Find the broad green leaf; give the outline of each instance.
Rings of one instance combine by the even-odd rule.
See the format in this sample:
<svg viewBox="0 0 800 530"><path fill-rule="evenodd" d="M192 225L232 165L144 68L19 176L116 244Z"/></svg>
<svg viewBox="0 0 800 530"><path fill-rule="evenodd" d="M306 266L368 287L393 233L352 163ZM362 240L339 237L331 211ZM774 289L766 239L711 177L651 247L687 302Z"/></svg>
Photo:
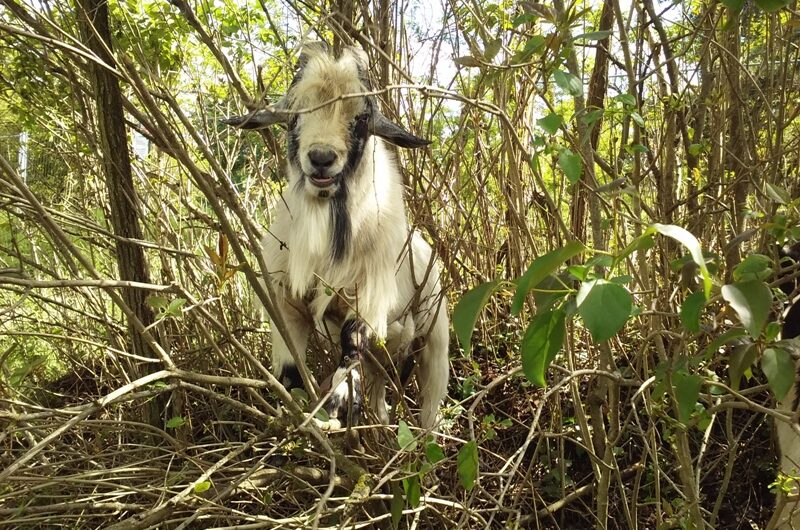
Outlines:
<svg viewBox="0 0 800 530"><path fill-rule="evenodd" d="M479 462L478 455L478 448L476 440L471 440L464 445L459 451L457 458L457 469L460 483L468 492L473 488L478 475Z"/></svg>
<svg viewBox="0 0 800 530"><path fill-rule="evenodd" d="M181 308L184 306L187 300L182 298L176 298L170 302L168 307L164 311L164 316L174 317L177 318L182 316Z"/></svg>
<svg viewBox="0 0 800 530"><path fill-rule="evenodd" d="M700 244L696 237L684 228L674 225L667 225L656 223L651 225L651 229L656 231L681 243L690 253L693 259L700 269L704 282L704 291L707 299L710 295L712 284L711 277L706 264Z"/></svg>
<svg viewBox="0 0 800 530"><path fill-rule="evenodd" d="M766 183L766 192L769 197L779 204L785 205L791 203L791 195L782 187L768 183Z"/></svg>
<svg viewBox="0 0 800 530"><path fill-rule="evenodd" d="M580 155L574 153L566 147L561 152L558 159L558 164L570 182L574 184L579 181L582 173L582 160Z"/></svg>
<svg viewBox="0 0 800 530"><path fill-rule="evenodd" d="M168 306L169 302L167 298L163 296L157 295L152 295L147 297L146 301L152 308L160 310L164 309Z"/></svg>
<svg viewBox="0 0 800 530"><path fill-rule="evenodd" d="M767 256L760 254L750 254L740 263L733 269L733 278L735 282L741 282L755 280L766 280L770 278L773 272L771 266L772 260Z"/></svg>
<svg viewBox="0 0 800 530"><path fill-rule="evenodd" d="M563 345L565 332L565 314L563 310L556 309L538 314L533 317L527 328L521 344L522 365L524 373L529 381L541 387L546 387L545 374L550 364Z"/></svg>
<svg viewBox="0 0 800 530"><path fill-rule="evenodd" d="M512 20L511 24L513 28L515 28L525 23L532 22L538 18L536 14L532 13L525 13L518 16Z"/></svg>
<svg viewBox="0 0 800 530"><path fill-rule="evenodd" d="M401 451L413 451L417 448L417 443L415 438L409 427L405 421L400 420L398 424L398 431L397 440Z"/></svg>
<svg viewBox="0 0 800 530"><path fill-rule="evenodd" d="M789 352L781 348L767 348L764 352L761 362L761 367L768 380L770 387L778 400L783 399L788 393L795 381L795 364Z"/></svg>
<svg viewBox="0 0 800 530"><path fill-rule="evenodd" d="M706 301L705 294L699 290L689 295L683 303L681 307L680 318L685 328L692 333L697 333L700 329L700 316Z"/></svg>
<svg viewBox="0 0 800 530"><path fill-rule="evenodd" d="M630 115L633 121L642 128L645 128L645 122L642 116L637 112L631 112Z"/></svg>
<svg viewBox="0 0 800 530"><path fill-rule="evenodd" d="M179 416L175 416L170 419L166 422L166 428L172 429L180 427L184 425L186 421L183 417Z"/></svg>
<svg viewBox="0 0 800 530"><path fill-rule="evenodd" d="M553 74L553 78L556 84L563 90L573 96L580 96L583 92L583 86L581 80L576 76L561 70L556 70Z"/></svg>
<svg viewBox="0 0 800 530"><path fill-rule="evenodd" d="M486 45L484 51L484 60L487 62L491 62L495 57L501 48L502 44L502 40L498 38L494 39L487 44Z"/></svg>
<svg viewBox="0 0 800 530"><path fill-rule="evenodd" d="M405 500L403 492L403 488L401 488L398 481L392 481L391 484L392 495L391 508L391 520L393 529L397 530L401 521L403 509L405 505Z"/></svg>
<svg viewBox="0 0 800 530"><path fill-rule="evenodd" d="M469 67L481 67L482 65L481 61L471 56L460 56L462 57L457 57L453 59L454 63L460 66Z"/></svg>
<svg viewBox="0 0 800 530"><path fill-rule="evenodd" d="M731 388L738 390L741 384L741 379L744 375L751 367L756 360L757 350L753 342L745 341L735 345L730 348L729 373Z"/></svg>
<svg viewBox="0 0 800 530"><path fill-rule="evenodd" d="M689 146L688 150L689 154L695 156L699 155L702 151L703 145L699 143L694 143Z"/></svg>
<svg viewBox="0 0 800 530"><path fill-rule="evenodd" d="M609 339L623 327L630 316L633 305L632 297L629 291L623 286L602 279L598 279L582 283L576 298L578 311L586 327L590 332L595 342L601 342Z"/></svg>
<svg viewBox="0 0 800 530"><path fill-rule="evenodd" d="M409 505L413 508L418 508L421 496L421 489L418 475L413 475L403 480L404 489Z"/></svg>
<svg viewBox="0 0 800 530"><path fill-rule="evenodd" d="M769 315L772 298L772 293L770 289L763 281L748 281L723 286L721 291L723 298L734 310L745 328L753 338L759 337Z"/></svg>
<svg viewBox="0 0 800 530"><path fill-rule="evenodd" d="M687 424L698 400L703 379L700 376L686 373L687 372L679 371L671 375L678 407L678 418L681 423Z"/></svg>
<svg viewBox="0 0 800 530"><path fill-rule="evenodd" d="M596 41L605 39L614 33L610 30L601 30L599 31L589 32L578 35L572 38L575 40L585 40Z"/></svg>
<svg viewBox="0 0 800 530"><path fill-rule="evenodd" d="M544 48L547 40L543 35L535 35L528 39L522 49L517 52L513 57L511 62L515 64L528 61L534 53Z"/></svg>
<svg viewBox="0 0 800 530"><path fill-rule="evenodd" d="M723 346L743 337L746 336L746 330L739 328L735 328L727 331L713 340L705 350L704 355L706 359L712 359L719 350Z"/></svg>
<svg viewBox="0 0 800 530"><path fill-rule="evenodd" d="M724 5L733 11L737 12L741 10L744 5L745 0L720 0Z"/></svg>
<svg viewBox="0 0 800 530"><path fill-rule="evenodd" d="M631 107L636 107L636 97L631 94L626 93L624 94L619 94L613 98L621 102L624 106Z"/></svg>
<svg viewBox="0 0 800 530"><path fill-rule="evenodd" d="M430 463L434 464L444 459L445 455L443 449L436 442L431 442L426 445L425 453L427 458Z"/></svg>
<svg viewBox="0 0 800 530"><path fill-rule="evenodd" d="M204 492L209 490L211 486L212 485L210 481L204 481L199 483L194 486L194 491L196 494L200 494Z"/></svg>
<svg viewBox="0 0 800 530"><path fill-rule="evenodd" d="M471 337L478 317L490 295L493 293L500 283L497 279L493 281L484 283L465 293L454 309L452 318L454 330L464 350L465 355L469 356L471 352Z"/></svg>
<svg viewBox="0 0 800 530"><path fill-rule="evenodd" d="M611 267L614 267L620 263L634 252L637 251L647 250L653 247L655 243L653 234L649 233L645 233L636 238L623 249L618 255L614 257Z"/></svg>
<svg viewBox="0 0 800 530"><path fill-rule="evenodd" d="M547 116L538 120L537 119L537 124L543 129L547 132L552 135L556 133L559 129L563 122L563 118L559 115L555 113L552 113Z"/></svg>
<svg viewBox="0 0 800 530"><path fill-rule="evenodd" d="M565 262L581 252L584 248L583 244L578 241L570 241L565 246L547 253L535 259L522 276L517 283L517 288L512 301L511 309L512 315L518 315L522 308L526 297L532 288L539 284L548 276L554 272Z"/></svg>
<svg viewBox="0 0 800 530"><path fill-rule="evenodd" d="M778 10L792 3L792 0L755 0L756 5L757 5L762 9L769 12Z"/></svg>

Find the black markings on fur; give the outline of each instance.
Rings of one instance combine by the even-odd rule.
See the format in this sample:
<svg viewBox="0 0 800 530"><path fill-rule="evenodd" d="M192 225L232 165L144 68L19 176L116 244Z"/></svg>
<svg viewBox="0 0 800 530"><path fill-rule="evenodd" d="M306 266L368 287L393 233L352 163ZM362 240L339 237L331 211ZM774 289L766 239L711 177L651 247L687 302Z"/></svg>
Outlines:
<svg viewBox="0 0 800 530"><path fill-rule="evenodd" d="M781 339L792 339L800 336L800 301L796 301L789 309L785 316L782 328ZM796 375L795 388L795 395L791 410L797 410L800 405L800 366L798 366Z"/></svg>
<svg viewBox="0 0 800 530"><path fill-rule="evenodd" d="M368 124L371 114L371 106L367 103L365 112L358 116L350 125L350 145L345 166L338 177L339 187L331 200L331 208L330 213L333 227L332 242L332 256L334 261L341 261L347 254L352 234L351 221L347 207L348 193L348 185L362 158L369 134Z"/></svg>
<svg viewBox="0 0 800 530"><path fill-rule="evenodd" d="M346 425L351 427L357 426L360 418L363 407L363 394L359 384L353 381L351 407L348 407L348 400L339 395L332 394L324 406L330 417L340 419Z"/></svg>
<svg viewBox="0 0 800 530"><path fill-rule="evenodd" d="M362 321L358 319L348 319L343 325L341 331L341 336L342 358L340 363L340 367L344 367L350 364L354 358L358 356L369 348L369 333L366 324Z"/></svg>
<svg viewBox="0 0 800 530"><path fill-rule="evenodd" d="M289 390L296 388L304 388L301 376L297 367L293 364L289 365L286 365L282 368L278 380Z"/></svg>

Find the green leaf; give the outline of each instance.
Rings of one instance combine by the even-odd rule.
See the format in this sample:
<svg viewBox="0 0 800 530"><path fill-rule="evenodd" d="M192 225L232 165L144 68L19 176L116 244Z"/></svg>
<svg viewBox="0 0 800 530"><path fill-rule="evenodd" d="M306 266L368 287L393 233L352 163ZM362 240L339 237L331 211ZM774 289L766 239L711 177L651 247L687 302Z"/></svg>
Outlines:
<svg viewBox="0 0 800 530"><path fill-rule="evenodd" d="M731 10L735 12L741 11L741 10L745 3L745 0L721 0L722 3Z"/></svg>
<svg viewBox="0 0 800 530"><path fill-rule="evenodd" d="M791 195L787 192L785 188L768 183L766 183L766 192L769 197L779 204L785 205L791 203Z"/></svg>
<svg viewBox="0 0 800 530"><path fill-rule="evenodd" d="M561 151L558 160L558 164L570 182L574 184L578 182L582 173L582 160L580 155L575 154L567 148L566 148Z"/></svg>
<svg viewBox="0 0 800 530"><path fill-rule="evenodd" d="M543 48L548 39L541 35L535 35L528 39L522 49L517 52L513 57L511 63L516 64L529 60L533 54Z"/></svg>
<svg viewBox="0 0 800 530"><path fill-rule="evenodd" d="M535 259L517 282L517 288L512 301L511 309L512 315L518 315L522 308L526 297L532 288L539 284L548 276L554 272L566 261L580 253L584 247L582 243L578 241L570 241L565 246L547 253Z"/></svg>
<svg viewBox="0 0 800 530"><path fill-rule="evenodd" d="M397 440L401 451L414 451L417 446L417 442L414 436L406 422L400 419L398 426L398 431Z"/></svg>
<svg viewBox="0 0 800 530"><path fill-rule="evenodd" d="M413 508L418 508L421 496L421 489L418 475L413 475L403 480L404 489L409 505Z"/></svg>
<svg viewBox="0 0 800 530"><path fill-rule="evenodd" d="M647 232L653 230L678 241L689 250L693 260L699 267L704 280L704 291L707 299L710 295L712 284L711 277L706 264L700 244L696 237L684 228L674 225L667 225L654 223Z"/></svg>
<svg viewBox="0 0 800 530"><path fill-rule="evenodd" d="M402 489L398 481L392 481L391 484L392 495L391 508L391 520L393 529L397 530L401 521L403 509L405 505L405 500Z"/></svg>
<svg viewBox="0 0 800 530"><path fill-rule="evenodd" d="M532 13L525 13L518 16L512 20L511 24L513 28L515 28L525 23L532 22L538 18L536 14Z"/></svg>
<svg viewBox="0 0 800 530"><path fill-rule="evenodd" d="M529 381L541 387L546 387L545 374L550 364L563 345L565 332L565 319L566 315L563 310L558 309L538 314L532 319L527 328L520 347L522 358L523 371Z"/></svg>
<svg viewBox="0 0 800 530"><path fill-rule="evenodd" d="M792 0L755 0L755 4L759 6L763 10L770 12L778 10L792 3Z"/></svg>
<svg viewBox="0 0 800 530"><path fill-rule="evenodd" d="M157 295L152 295L146 298L146 302L153 308L159 310L163 310L168 306L169 302L167 298L163 296Z"/></svg>
<svg viewBox="0 0 800 530"><path fill-rule="evenodd" d="M561 70L556 70L553 74L553 78L556 84L563 90L573 96L578 96L583 94L583 86L581 80L576 76Z"/></svg>
<svg viewBox="0 0 800 530"><path fill-rule="evenodd" d="M187 300L182 298L176 298L170 302L168 307L164 311L163 315L166 316L178 318L178 317L182 316L181 308L184 306Z"/></svg>
<svg viewBox="0 0 800 530"><path fill-rule="evenodd" d="M683 303L681 307L680 318L685 328L692 333L697 333L700 329L700 317L706 301L705 294L699 290L689 295Z"/></svg>
<svg viewBox="0 0 800 530"><path fill-rule="evenodd" d="M742 262L735 266L733 273L733 277L734 281L738 282L756 280L767 280L772 276L773 272L771 266L772 260L767 256L760 254L749 254Z"/></svg>
<svg viewBox="0 0 800 530"><path fill-rule="evenodd" d="M733 308L744 327L753 338L759 337L769 315L772 299L772 293L770 289L763 281L748 281L723 286L721 291L723 299Z"/></svg>
<svg viewBox="0 0 800 530"><path fill-rule="evenodd" d="M489 63L494 59L501 48L502 44L502 40L500 38L496 38L491 41L485 46L484 53L484 58L485 62Z"/></svg>
<svg viewBox="0 0 800 530"><path fill-rule="evenodd" d="M497 279L493 281L484 283L476 287L464 294L454 309L452 318L454 330L464 350L465 355L469 356L471 352L471 338L478 316L483 308L490 295L494 292L500 283Z"/></svg>
<svg viewBox="0 0 800 530"><path fill-rule="evenodd" d="M645 122L642 116L637 112L631 112L630 115L634 122L641 128L645 128Z"/></svg>
<svg viewBox="0 0 800 530"><path fill-rule="evenodd" d="M478 448L476 440L471 440L464 445L459 451L457 458L457 469L460 483L468 492L473 488L478 475L479 460L478 459Z"/></svg>
<svg viewBox="0 0 800 530"><path fill-rule="evenodd" d="M621 102L623 106L630 107L636 107L636 98L633 94L625 93L623 94L619 94L613 98Z"/></svg>
<svg viewBox="0 0 800 530"><path fill-rule="evenodd" d="M783 399L788 393L795 381L795 364L789 352L781 348L767 348L764 352L761 362L761 367L768 380L770 387L778 400Z"/></svg>
<svg viewBox="0 0 800 530"><path fill-rule="evenodd" d="M695 156L699 155L702 151L703 147L702 144L698 143L694 143L689 146L688 151L690 155Z"/></svg>
<svg viewBox="0 0 800 530"><path fill-rule="evenodd" d="M673 384L678 407L678 418L681 423L686 424L689 422L692 413L698 400L701 387L703 380L701 376L685 373L687 372L679 371L673 374L672 379Z"/></svg>
<svg viewBox="0 0 800 530"><path fill-rule="evenodd" d="M453 59L454 63L460 66L469 67L479 67L483 66L481 62L477 59L471 56L460 56L462 57L457 57Z"/></svg>
<svg viewBox="0 0 800 530"><path fill-rule="evenodd" d="M719 349L723 346L745 336L746 336L746 330L739 328L733 328L714 339L705 350L704 355L707 359L712 359Z"/></svg>
<svg viewBox="0 0 800 530"><path fill-rule="evenodd" d="M199 494L209 490L212 484L210 481L202 481L204 482L197 483L194 487L194 493Z"/></svg>
<svg viewBox="0 0 800 530"><path fill-rule="evenodd" d="M434 464L444 459L445 455L443 450L441 446L434 442L431 442L426 445L425 453L427 458L430 463Z"/></svg>
<svg viewBox="0 0 800 530"><path fill-rule="evenodd" d="M614 33L610 30L602 30L598 31L584 33L573 37L573 40L588 40L593 41L604 40Z"/></svg>
<svg viewBox="0 0 800 530"><path fill-rule="evenodd" d="M729 366L728 370L730 379L731 388L737 391L740 387L742 377L751 367L756 359L757 349L751 341L746 341L731 347Z"/></svg>
<svg viewBox="0 0 800 530"><path fill-rule="evenodd" d="M187 422L184 418L180 416L176 416L169 419L166 423L166 428L173 429L183 426Z"/></svg>
<svg viewBox="0 0 800 530"><path fill-rule="evenodd" d="M586 327L590 332L595 342L601 342L609 339L623 327L630 316L633 305L632 297L629 291L623 286L600 279L582 283L576 298L578 311Z"/></svg>
<svg viewBox="0 0 800 530"><path fill-rule="evenodd" d="M563 118L559 115L555 113L550 113L549 115L543 118L537 120L537 124L543 129L547 132L552 135L556 133L559 129L563 122Z"/></svg>

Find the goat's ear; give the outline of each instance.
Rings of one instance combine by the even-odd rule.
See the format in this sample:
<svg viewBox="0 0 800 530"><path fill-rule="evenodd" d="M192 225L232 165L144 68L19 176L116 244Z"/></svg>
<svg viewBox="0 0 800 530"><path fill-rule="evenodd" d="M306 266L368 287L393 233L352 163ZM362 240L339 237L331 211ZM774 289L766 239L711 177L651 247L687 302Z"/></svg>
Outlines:
<svg viewBox="0 0 800 530"><path fill-rule="evenodd" d="M258 110L245 115L226 118L220 121L228 125L243 129L252 130L265 128L275 124L287 124L291 118L291 113L287 112L281 105L277 104L266 109Z"/></svg>
<svg viewBox="0 0 800 530"><path fill-rule="evenodd" d="M416 148L423 147L430 144L431 142L412 134L396 124L390 121L381 114L377 114L372 121L371 133L399 147L406 148Z"/></svg>

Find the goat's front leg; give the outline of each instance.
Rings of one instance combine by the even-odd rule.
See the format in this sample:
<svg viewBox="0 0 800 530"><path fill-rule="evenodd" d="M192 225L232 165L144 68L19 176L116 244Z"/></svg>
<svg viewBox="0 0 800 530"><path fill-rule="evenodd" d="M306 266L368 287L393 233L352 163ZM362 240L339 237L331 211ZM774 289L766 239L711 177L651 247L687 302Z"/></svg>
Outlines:
<svg viewBox="0 0 800 530"><path fill-rule="evenodd" d="M352 426L357 425L359 420L363 401L361 376L355 363L362 359L369 346L369 333L367 325L360 319L353 318L346 321L341 330L340 342L342 354L339 366L333 376L331 384L332 388L331 395L325 406L330 418L336 418Z"/></svg>

